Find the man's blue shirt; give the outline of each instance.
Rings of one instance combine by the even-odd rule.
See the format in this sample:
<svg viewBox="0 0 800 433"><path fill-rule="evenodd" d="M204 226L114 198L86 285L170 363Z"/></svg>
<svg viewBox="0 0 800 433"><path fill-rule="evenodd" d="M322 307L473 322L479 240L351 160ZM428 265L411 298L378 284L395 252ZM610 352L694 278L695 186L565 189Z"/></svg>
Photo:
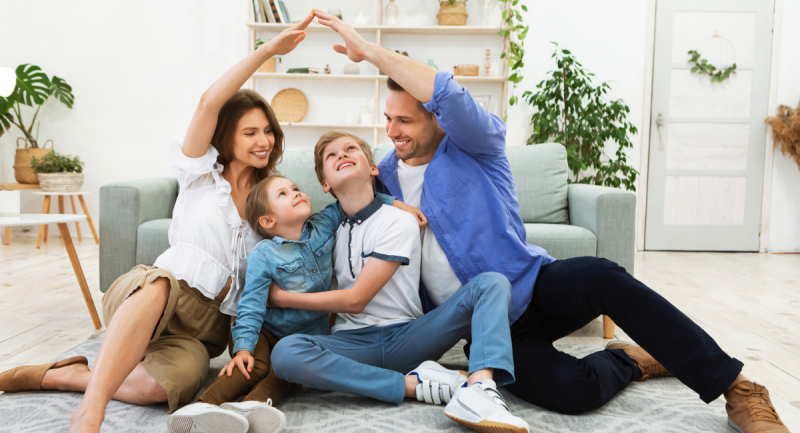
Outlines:
<svg viewBox="0 0 800 433"><path fill-rule="evenodd" d="M434 114L446 134L434 155L425 173L421 198L421 207L436 238L446 255L453 270L463 285L480 273L492 271L505 275L512 284L512 297L509 309L509 321L513 324L527 308L532 298L533 288L541 266L555 261L543 248L526 243L526 231L519 213L518 198L512 173L505 152L506 124L499 117L487 112L448 72L439 72L436 77L432 101L424 104L426 109ZM376 190L403 199L397 173L398 159L393 150L380 162ZM422 284L420 291L424 306L429 309L432 305Z"/></svg>

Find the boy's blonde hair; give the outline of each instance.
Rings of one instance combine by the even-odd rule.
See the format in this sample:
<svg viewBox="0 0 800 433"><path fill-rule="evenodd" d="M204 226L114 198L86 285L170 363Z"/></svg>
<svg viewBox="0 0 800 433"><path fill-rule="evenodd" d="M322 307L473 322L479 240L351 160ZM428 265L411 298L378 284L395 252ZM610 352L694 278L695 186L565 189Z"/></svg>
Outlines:
<svg viewBox="0 0 800 433"><path fill-rule="evenodd" d="M360 147L365 156L370 167L374 164L374 160L372 150L368 143L356 135L343 131L337 131L333 130L327 132L322 135L315 146L314 153L315 172L320 183L325 179L323 170L324 160L323 162L324 155L323 154L327 145L338 138L347 137L353 139ZM333 191L331 189L331 194L336 197Z"/></svg>
<svg viewBox="0 0 800 433"><path fill-rule="evenodd" d="M271 239L273 236L267 232L265 228L260 225L259 218L268 214L270 209L269 204L269 199L267 190L272 181L278 178L286 178L279 174L273 174L263 179L255 186L251 190L246 200L245 216L252 230L264 239Z"/></svg>

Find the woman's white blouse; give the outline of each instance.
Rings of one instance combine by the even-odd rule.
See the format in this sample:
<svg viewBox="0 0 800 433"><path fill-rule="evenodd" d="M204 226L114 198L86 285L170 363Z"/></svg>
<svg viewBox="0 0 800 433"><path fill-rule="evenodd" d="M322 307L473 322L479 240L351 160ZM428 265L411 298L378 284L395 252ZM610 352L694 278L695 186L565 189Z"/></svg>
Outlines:
<svg viewBox="0 0 800 433"><path fill-rule="evenodd" d="M250 228L248 223L240 217L230 194L232 186L222 177L223 167L217 161L218 151L210 145L205 155L198 158L187 157L181 150L183 140L176 137L170 145L172 156L172 168L177 177L180 189L173 212L173 218L169 231L170 248L157 258L154 266L170 271L177 279L184 281L210 299L216 298L231 277L231 287L219 310L227 315L236 316L236 307L241 296L247 264L246 259L248 252L261 240Z"/></svg>

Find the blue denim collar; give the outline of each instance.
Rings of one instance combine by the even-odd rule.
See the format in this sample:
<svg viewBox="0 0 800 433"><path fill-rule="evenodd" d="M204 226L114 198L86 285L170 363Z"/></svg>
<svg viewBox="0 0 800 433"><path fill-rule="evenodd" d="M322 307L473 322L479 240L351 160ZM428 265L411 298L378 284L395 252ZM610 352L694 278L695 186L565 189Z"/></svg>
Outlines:
<svg viewBox="0 0 800 433"><path fill-rule="evenodd" d="M360 224L365 221L380 209L383 203L377 196L368 205L359 211L351 217L344 216L344 218L341 224L343 225L348 224L352 225L356 224Z"/></svg>
<svg viewBox="0 0 800 433"><path fill-rule="evenodd" d="M306 242L309 235L310 225L308 219L304 224L301 234L300 240L285 239L279 236L274 236L271 240L276 246L280 247L284 243L298 243L302 244Z"/></svg>

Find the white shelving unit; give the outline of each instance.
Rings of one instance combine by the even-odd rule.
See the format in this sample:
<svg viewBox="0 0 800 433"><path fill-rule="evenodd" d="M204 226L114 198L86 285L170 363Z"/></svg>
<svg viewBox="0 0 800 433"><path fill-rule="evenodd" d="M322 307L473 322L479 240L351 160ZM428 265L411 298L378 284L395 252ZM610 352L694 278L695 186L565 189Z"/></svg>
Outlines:
<svg viewBox="0 0 800 433"><path fill-rule="evenodd" d="M499 35L501 28L485 26L390 26L382 24L383 0L372 0L377 2L377 25L353 26L359 33L374 36L376 45L381 46L382 34L432 35L473 35L501 38L504 54L508 49L508 37ZM256 72L251 79L251 89L256 90L256 80L336 81L374 83L375 102L373 119L381 119L380 99L381 95L381 84L387 80L387 75L309 74L268 73ZM500 76L456 76L459 83L494 83L501 86L501 99L499 105L500 116L504 118L508 105L508 64L505 59L501 59L502 71ZM335 128L348 129L373 130L373 145L377 145L379 132L386 125L340 124L310 123L301 122L287 122L280 125L285 128ZM253 51L259 32L279 33L293 24L258 23L254 21L251 0L244 0L248 2L249 20L246 24L252 36L249 40L249 50ZM309 33L334 33L332 29L318 24L311 24L305 29ZM483 72L483 64L479 69ZM510 2L504 7L508 8Z"/></svg>

